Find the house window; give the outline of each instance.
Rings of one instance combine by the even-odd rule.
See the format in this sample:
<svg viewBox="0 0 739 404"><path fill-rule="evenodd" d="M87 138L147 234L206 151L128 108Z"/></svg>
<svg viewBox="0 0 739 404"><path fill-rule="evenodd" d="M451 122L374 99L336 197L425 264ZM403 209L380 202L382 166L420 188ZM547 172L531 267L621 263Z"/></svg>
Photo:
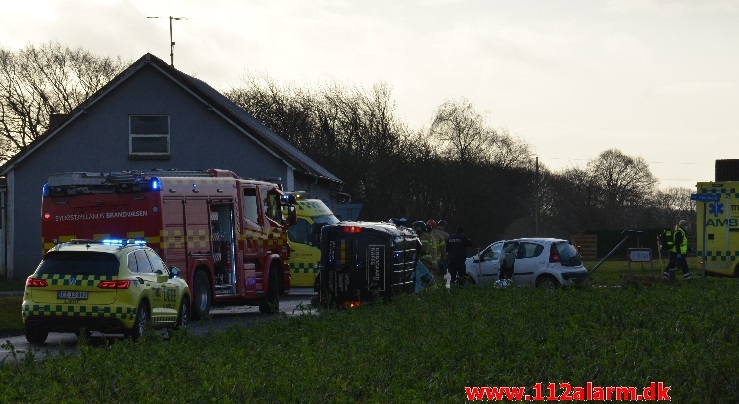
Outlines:
<svg viewBox="0 0 739 404"><path fill-rule="evenodd" d="M170 127L168 115L129 115L130 125L129 156L139 158L169 158L170 154Z"/></svg>

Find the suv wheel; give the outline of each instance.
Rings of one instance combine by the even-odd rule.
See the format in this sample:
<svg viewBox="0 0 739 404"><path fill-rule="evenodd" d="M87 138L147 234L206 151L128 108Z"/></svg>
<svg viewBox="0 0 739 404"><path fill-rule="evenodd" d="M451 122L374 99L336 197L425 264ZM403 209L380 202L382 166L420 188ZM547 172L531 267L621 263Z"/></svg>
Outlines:
<svg viewBox="0 0 739 404"><path fill-rule="evenodd" d="M188 325L190 317L190 304L188 299L184 295L181 301L180 308L176 324L175 329L186 329Z"/></svg>
<svg viewBox="0 0 739 404"><path fill-rule="evenodd" d="M133 341L137 341L145 332L146 327L149 321L148 307L145 302L141 302L138 307L133 328L128 332L130 337Z"/></svg>

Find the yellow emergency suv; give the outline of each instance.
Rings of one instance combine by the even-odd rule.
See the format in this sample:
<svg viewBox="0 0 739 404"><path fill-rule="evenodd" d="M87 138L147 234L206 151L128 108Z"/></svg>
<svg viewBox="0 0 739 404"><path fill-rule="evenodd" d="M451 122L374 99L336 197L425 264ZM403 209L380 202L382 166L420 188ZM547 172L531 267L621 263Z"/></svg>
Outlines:
<svg viewBox="0 0 739 404"><path fill-rule="evenodd" d="M696 202L697 224L696 235L698 255L702 257L706 273L729 276L739 277L739 181L718 181L714 182L698 182L697 187Z"/></svg>
<svg viewBox="0 0 739 404"><path fill-rule="evenodd" d="M307 193L301 191L289 193L295 197L296 202L297 224L288 229L288 236L290 248L290 257L288 261L291 272L291 285L295 287L314 287L315 279L319 271L318 264L321 258L320 247L320 230L323 225L334 224L340 222L321 199L309 199Z"/></svg>
<svg viewBox="0 0 739 404"><path fill-rule="evenodd" d="M26 339L32 344L41 344L45 342L50 332L73 332L79 335L83 332L88 335L93 331L116 334L121 333L135 340L142 335L147 325L157 329L186 327L189 319L191 296L186 281L178 277L178 268L169 268L155 252L141 241L127 240L73 240L53 247L47 252L34 273L27 278L22 306L22 316L25 328Z"/></svg>

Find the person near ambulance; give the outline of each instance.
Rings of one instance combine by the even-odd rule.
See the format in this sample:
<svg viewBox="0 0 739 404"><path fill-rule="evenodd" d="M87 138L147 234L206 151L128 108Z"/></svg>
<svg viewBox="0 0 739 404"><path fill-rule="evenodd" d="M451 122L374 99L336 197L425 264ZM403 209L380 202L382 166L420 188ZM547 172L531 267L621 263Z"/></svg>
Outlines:
<svg viewBox="0 0 739 404"><path fill-rule="evenodd" d="M686 255L688 251L687 231L689 230L689 223L685 220L680 220L673 233L673 241L672 246L669 251L669 263L663 274L664 279L673 282L675 279L675 268L677 267L681 268L684 280L690 282L692 278L692 274L689 270L686 259Z"/></svg>
<svg viewBox="0 0 739 404"><path fill-rule="evenodd" d="M466 275L465 261L467 256L467 248L471 246L472 242L466 236L463 229L460 225L457 229L457 232L449 236L446 245L446 250L448 254L449 266L449 270L451 277L451 284L456 284L459 286L463 286Z"/></svg>

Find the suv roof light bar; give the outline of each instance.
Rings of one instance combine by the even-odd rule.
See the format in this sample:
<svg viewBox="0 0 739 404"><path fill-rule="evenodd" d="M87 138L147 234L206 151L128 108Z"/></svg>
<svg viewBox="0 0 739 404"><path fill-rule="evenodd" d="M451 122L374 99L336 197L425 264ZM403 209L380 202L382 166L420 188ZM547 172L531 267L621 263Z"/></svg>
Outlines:
<svg viewBox="0 0 739 404"><path fill-rule="evenodd" d="M124 246L131 245L146 245L146 241L137 239L105 239L101 240L85 239L73 239L67 243L70 244L76 245L83 244L93 244L116 245Z"/></svg>

